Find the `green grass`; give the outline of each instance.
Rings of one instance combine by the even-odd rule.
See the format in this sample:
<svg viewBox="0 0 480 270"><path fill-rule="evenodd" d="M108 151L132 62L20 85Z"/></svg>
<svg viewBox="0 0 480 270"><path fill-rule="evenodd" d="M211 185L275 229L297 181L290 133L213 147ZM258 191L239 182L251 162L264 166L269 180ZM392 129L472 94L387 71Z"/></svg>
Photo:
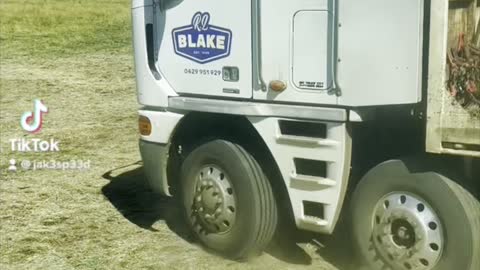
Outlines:
<svg viewBox="0 0 480 270"><path fill-rule="evenodd" d="M0 0L0 50L3 58L12 58L20 56L37 57L59 57L65 55L93 52L127 52L131 50L131 31L130 0L103 0L99 1L83 0Z"/></svg>

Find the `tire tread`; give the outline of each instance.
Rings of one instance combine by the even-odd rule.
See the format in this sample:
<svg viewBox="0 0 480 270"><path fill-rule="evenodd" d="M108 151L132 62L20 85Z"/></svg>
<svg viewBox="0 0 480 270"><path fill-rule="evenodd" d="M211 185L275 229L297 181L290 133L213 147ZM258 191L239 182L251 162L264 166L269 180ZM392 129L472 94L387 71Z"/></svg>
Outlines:
<svg viewBox="0 0 480 270"><path fill-rule="evenodd" d="M472 224L473 242L474 247L473 250L480 251L480 202L468 191L460 185L446 177L445 181L456 195L459 200L465 209L468 214L469 212L468 219L470 220L470 224ZM475 270L480 269L480 256L473 256L473 260L470 269Z"/></svg>
<svg viewBox="0 0 480 270"><path fill-rule="evenodd" d="M188 155L182 166L182 183L184 183L187 175L183 172L188 172L192 163L197 157L205 154L208 149L215 149L233 157L238 160L238 166L243 166L243 170L247 172L244 178L250 182L250 194L245 196L250 196L254 206L251 210L253 215L251 222L256 222L249 225L249 233L245 236L241 242L231 242L228 251L211 248L231 259L238 260L244 260L260 253L270 243L276 229L278 216L275 198L273 193L273 189L268 178L255 158L240 145L226 140L217 139L205 143L199 146ZM240 181L236 184L242 184Z"/></svg>
<svg viewBox="0 0 480 270"><path fill-rule="evenodd" d="M243 258L259 252L265 248L272 238L276 227L277 219L277 212L275 200L272 189L269 182L260 166L253 156L248 153L244 148L237 144L232 144L247 161L257 181L255 181L256 187L259 192L260 202L261 207L259 207L260 211L260 225L256 236L251 243L250 246L245 247L244 250L239 257Z"/></svg>

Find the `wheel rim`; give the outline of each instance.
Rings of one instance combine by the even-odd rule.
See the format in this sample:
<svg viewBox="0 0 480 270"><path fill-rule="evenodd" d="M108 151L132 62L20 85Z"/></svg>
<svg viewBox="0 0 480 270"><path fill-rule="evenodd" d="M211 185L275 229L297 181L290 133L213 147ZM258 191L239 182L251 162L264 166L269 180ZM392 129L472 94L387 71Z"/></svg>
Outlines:
<svg viewBox="0 0 480 270"><path fill-rule="evenodd" d="M420 270L429 270L434 268L440 259L444 246L443 227L434 209L425 201L419 197L410 193L400 192L394 192L383 197L376 205L373 218L373 243L376 252L383 261L395 269Z"/></svg>
<svg viewBox="0 0 480 270"><path fill-rule="evenodd" d="M220 167L213 165L208 165L203 167L197 174L195 178L195 187L193 200L190 217L195 231L200 234L218 233L219 234L227 233L233 226L235 222L237 209L235 195L233 187L226 173Z"/></svg>

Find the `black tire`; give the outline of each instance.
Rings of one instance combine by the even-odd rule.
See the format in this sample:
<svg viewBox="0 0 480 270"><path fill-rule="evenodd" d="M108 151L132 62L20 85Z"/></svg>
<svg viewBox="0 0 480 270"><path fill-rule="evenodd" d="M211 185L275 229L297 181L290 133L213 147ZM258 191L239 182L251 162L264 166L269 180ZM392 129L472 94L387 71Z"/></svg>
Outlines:
<svg viewBox="0 0 480 270"><path fill-rule="evenodd" d="M223 140L216 140L205 143L193 150L187 157L182 166L181 172L182 200L187 220L191 227L194 234L204 246L228 258L237 260L244 259L261 252L269 243L276 228L277 220L277 209L271 185L256 160L239 145ZM213 165L223 171L232 187L235 198L235 221L226 232L218 233L202 229L200 233L195 227L195 222L198 218L191 219L199 211L191 211L194 204L194 198L198 187L196 178L203 167ZM196 227L198 228L198 221Z"/></svg>
<svg viewBox="0 0 480 270"><path fill-rule="evenodd" d="M381 164L367 173L358 185L352 198L351 216L352 236L359 263L372 270L389 269L394 268L390 258L384 258L374 245L373 229L375 221L374 210L379 200L386 195L395 192L406 192L417 195L430 205L438 217L443 228L444 243L443 250L434 268L436 270L480 270L480 203L466 190L458 184L444 176L432 171L419 172L411 173L403 161L395 160ZM409 269L407 266L398 269Z"/></svg>

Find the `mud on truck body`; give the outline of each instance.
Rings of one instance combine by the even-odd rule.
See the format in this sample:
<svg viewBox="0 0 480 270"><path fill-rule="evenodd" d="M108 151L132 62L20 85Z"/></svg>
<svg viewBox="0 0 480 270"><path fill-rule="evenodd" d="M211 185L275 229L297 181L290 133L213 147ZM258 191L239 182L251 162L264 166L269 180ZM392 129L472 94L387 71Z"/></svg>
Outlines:
<svg viewBox="0 0 480 270"><path fill-rule="evenodd" d="M360 263L370 269L415 269L480 270L480 161L480 120L475 81L448 83L453 70L468 62L460 52L466 48L471 56L479 42L478 33L479 8L477 1L417 0L298 0L204 1L182 0L133 0L133 34L139 109L140 148L146 174L153 191L179 199L192 232L207 247L232 259L246 258L264 249L285 219L300 229L325 234L333 232L342 212L351 227L351 241Z"/></svg>

